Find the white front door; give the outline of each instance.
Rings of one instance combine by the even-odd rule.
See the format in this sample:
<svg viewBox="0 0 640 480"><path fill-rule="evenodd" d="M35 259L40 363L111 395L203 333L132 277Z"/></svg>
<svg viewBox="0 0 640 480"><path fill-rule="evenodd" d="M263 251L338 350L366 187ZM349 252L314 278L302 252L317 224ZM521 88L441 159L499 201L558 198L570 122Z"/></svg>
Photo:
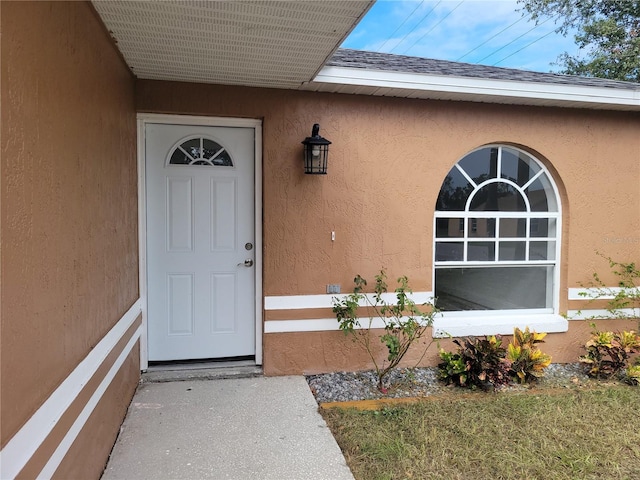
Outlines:
<svg viewBox="0 0 640 480"><path fill-rule="evenodd" d="M255 134L252 128L157 124L147 123L145 129L147 234L148 357L150 361L216 358L256 355L255 316L254 164Z"/></svg>

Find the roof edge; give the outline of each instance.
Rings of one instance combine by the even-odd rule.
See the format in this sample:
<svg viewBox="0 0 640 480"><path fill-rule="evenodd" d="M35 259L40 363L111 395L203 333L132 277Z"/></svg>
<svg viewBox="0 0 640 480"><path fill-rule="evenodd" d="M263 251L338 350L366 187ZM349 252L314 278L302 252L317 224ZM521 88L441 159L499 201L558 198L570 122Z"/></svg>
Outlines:
<svg viewBox="0 0 640 480"><path fill-rule="evenodd" d="M432 74L331 66L324 66L311 83L318 84L329 84L345 86L372 87L391 90L388 96L393 96L394 91L398 93L402 90L410 90L415 92L460 95L478 97L477 101L491 102L491 98L499 97L507 99L518 99L540 101L549 101L559 106L583 104L585 109L597 105L600 109L609 107L613 109L640 110L640 89L617 89L605 87L565 84L556 84L517 80L487 79L474 77Z"/></svg>

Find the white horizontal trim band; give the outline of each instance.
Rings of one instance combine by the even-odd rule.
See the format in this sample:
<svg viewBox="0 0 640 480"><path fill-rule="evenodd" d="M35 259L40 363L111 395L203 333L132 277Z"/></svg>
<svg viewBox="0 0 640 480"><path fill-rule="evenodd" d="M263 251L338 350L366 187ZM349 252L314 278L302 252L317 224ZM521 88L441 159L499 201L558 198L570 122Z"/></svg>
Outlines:
<svg viewBox="0 0 640 480"><path fill-rule="evenodd" d="M37 478L45 480L52 478L55 472L68 452L71 446L84 426L105 392L124 363L129 356L134 346L140 337L142 330L142 325L136 331L127 344L83 409L40 473Z"/></svg>
<svg viewBox="0 0 640 480"><path fill-rule="evenodd" d="M568 288L568 300L585 300L602 299L607 300L615 298L615 295L622 291L628 291L630 295L640 296L640 288L603 287L592 287L588 288Z"/></svg>
<svg viewBox="0 0 640 480"><path fill-rule="evenodd" d="M325 66L314 79L315 83L363 86L424 91L507 97L552 100L563 102L577 102L616 105L640 106L640 91L588 86L475 78L471 77L457 77L449 75L434 75L405 72L395 72L343 67Z"/></svg>
<svg viewBox="0 0 640 480"><path fill-rule="evenodd" d="M630 308L625 309L620 309L616 311L620 313L620 316L614 316L608 310L604 309L571 310L567 310L567 316L569 320L601 319L609 319L613 320L621 318L627 318L631 319L638 318L640 311Z"/></svg>
<svg viewBox="0 0 640 480"><path fill-rule="evenodd" d="M265 333L286 333L305 332L328 331L335 331L339 330L339 324L336 318L327 318L323 319L295 320L271 320L265 322ZM384 322L379 318L372 318L369 326L370 319L366 317L360 319L361 327L356 327L356 329L361 328L384 328ZM404 321L409 317L403 317Z"/></svg>
<svg viewBox="0 0 640 480"><path fill-rule="evenodd" d="M502 317L495 315L462 315L445 313L434 318L434 338L489 335L500 334L512 334L515 327L523 328L528 327L536 331L549 333L564 332L568 331L568 320L559 315L546 313L511 315ZM334 318L327 318L323 319L295 320L271 320L265 322L265 333L283 333L333 331L339 330L338 321ZM371 322L371 328L384 328L384 324L380 318L374 318ZM365 318L360 320L365 329L368 325L369 319Z"/></svg>
<svg viewBox="0 0 640 480"><path fill-rule="evenodd" d="M548 333L568 331L568 322L561 315L547 313L521 314L509 315L502 320L491 311L483 320L479 322L479 315L462 315L455 313L446 313L434 320L434 337L457 336L462 336L512 333L514 327L524 328L527 326L538 331ZM332 298L344 299L347 294L338 294L334 295L315 295L275 296L265 297L265 310L289 310L333 307ZM265 321L265 333L281 333L327 331L339 330L336 318L321 319L271 320ZM594 316L611 317L607 310L583 310L582 315L576 317L578 310L568 311L569 319L582 319ZM569 288L569 300L587 300L591 298L579 295L580 291L595 294L600 289ZM415 292L411 297L417 304L433 302L433 292ZM396 293L387 293L382 297L388 302L394 302ZM371 328L384 328L382 321L375 318ZM625 309L620 311L631 316L634 309ZM621 288L613 287L601 290L616 292ZM367 306L366 301L361 301L360 306ZM603 296L604 299L610 299L614 296ZM373 299L373 294L368 294L369 298Z"/></svg>
<svg viewBox="0 0 640 480"><path fill-rule="evenodd" d="M264 299L264 306L265 310L290 310L320 308L333 308L333 299L343 300L349 294L322 294L320 295L305 295L283 296L266 296ZM433 301L433 292L414 292L407 295L410 299L419 305ZM395 292L389 292L382 295L382 299L386 302L391 303L396 303L397 299ZM374 294L369 293L367 296L373 303L374 300ZM358 305L365 306L370 305L363 299Z"/></svg>
<svg viewBox="0 0 640 480"><path fill-rule="evenodd" d="M123 316L67 377L4 447L1 452L0 478L5 479L15 478L28 462L84 387L91 379L97 370L141 313L142 309L142 303L139 298ZM136 340L140 333L139 329L136 334Z"/></svg>

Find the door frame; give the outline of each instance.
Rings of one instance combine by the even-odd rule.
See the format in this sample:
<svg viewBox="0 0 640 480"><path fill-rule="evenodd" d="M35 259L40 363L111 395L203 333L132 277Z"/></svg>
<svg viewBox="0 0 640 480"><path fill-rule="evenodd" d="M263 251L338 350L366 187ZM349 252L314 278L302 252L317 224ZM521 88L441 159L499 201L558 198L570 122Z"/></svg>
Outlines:
<svg viewBox="0 0 640 480"><path fill-rule="evenodd" d="M254 195L255 265L255 359L256 365L262 365L263 357L262 335L263 331L263 289L262 280L263 276L262 203L262 120L237 118L141 113L137 113L138 211L139 271L139 286L142 309L142 332L140 342L140 367L143 372L148 368L148 307L147 284L147 250L146 246L147 236L146 207L146 163L145 130L147 124L191 125L195 126L252 128L254 132Z"/></svg>

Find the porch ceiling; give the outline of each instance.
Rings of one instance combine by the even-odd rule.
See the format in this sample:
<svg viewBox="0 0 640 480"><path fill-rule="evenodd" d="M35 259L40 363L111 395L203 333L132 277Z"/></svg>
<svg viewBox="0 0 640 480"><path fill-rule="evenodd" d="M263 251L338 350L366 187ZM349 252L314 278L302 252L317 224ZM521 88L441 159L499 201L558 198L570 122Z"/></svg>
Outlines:
<svg viewBox="0 0 640 480"><path fill-rule="evenodd" d="M282 88L296 88L312 79L373 3L373 0L287 1L213 1L209 0L161 1L91 0L94 7L117 44L126 62L138 78Z"/></svg>

